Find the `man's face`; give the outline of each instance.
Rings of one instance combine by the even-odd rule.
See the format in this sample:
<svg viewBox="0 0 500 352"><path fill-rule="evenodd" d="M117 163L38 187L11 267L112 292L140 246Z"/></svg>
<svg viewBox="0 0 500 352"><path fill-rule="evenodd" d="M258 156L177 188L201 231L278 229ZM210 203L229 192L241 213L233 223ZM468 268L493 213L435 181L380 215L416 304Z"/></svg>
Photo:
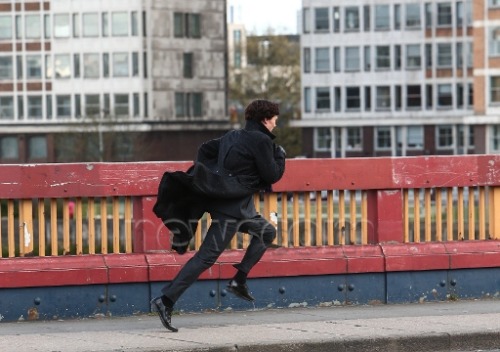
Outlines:
<svg viewBox="0 0 500 352"><path fill-rule="evenodd" d="M263 122L264 126L271 132L276 126L278 118L278 115L276 115L268 119L264 119Z"/></svg>

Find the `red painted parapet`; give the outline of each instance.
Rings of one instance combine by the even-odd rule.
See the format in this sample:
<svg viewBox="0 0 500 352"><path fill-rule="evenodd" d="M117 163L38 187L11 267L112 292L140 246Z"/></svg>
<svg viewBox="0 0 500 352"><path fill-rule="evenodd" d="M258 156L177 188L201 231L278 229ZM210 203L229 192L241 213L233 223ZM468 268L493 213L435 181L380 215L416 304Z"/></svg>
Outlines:
<svg viewBox="0 0 500 352"><path fill-rule="evenodd" d="M394 244L359 246L344 246L312 248L287 248L269 249L250 274L251 278L329 275L367 273L404 272L435 270L448 270L470 268L491 268L500 267L500 240L480 242L407 244ZM0 259L0 278L2 288L40 287L74 285L155 282L168 281L172 279L193 253L188 253L182 256L172 253L158 253L156 254L123 254L68 256L49 258L8 258ZM232 265L241 261L244 251L237 250L224 252L215 265L201 275L200 280L226 280L234 276L235 269Z"/></svg>

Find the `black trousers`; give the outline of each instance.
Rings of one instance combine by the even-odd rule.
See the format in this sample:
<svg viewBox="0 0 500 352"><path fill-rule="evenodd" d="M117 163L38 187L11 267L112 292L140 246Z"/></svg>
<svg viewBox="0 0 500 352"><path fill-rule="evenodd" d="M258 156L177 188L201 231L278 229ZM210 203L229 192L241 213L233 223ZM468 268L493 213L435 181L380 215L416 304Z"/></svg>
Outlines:
<svg viewBox="0 0 500 352"><path fill-rule="evenodd" d="M210 227L199 249L195 254L185 265L174 279L162 289L162 293L169 298L172 302L176 302L188 287L194 283L203 272L214 264L220 255L229 245L236 232L240 231L252 235L252 238L243 258L241 263L235 265L235 268L248 274L251 269L261 258L266 251L267 247L271 245L276 236L276 230L274 226L264 218L259 215L253 218L241 220L219 213L211 212L212 221Z"/></svg>

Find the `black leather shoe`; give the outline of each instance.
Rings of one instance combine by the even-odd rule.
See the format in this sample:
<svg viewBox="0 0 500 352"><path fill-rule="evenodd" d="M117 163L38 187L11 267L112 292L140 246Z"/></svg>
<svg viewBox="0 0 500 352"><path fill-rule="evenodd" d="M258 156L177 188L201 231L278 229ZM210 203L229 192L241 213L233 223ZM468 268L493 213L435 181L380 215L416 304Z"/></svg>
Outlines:
<svg viewBox="0 0 500 352"><path fill-rule="evenodd" d="M228 291L232 293L238 297L248 301L254 301L255 299L248 291L248 286L245 284L238 284L235 280L231 280L228 284L227 287L227 291Z"/></svg>
<svg viewBox="0 0 500 352"><path fill-rule="evenodd" d="M173 332L178 332L178 329L171 324L171 317L173 309L171 308L167 308L163 303L161 297L157 297L153 299L152 299L150 303L151 305L151 310L157 312L162 323L165 328Z"/></svg>

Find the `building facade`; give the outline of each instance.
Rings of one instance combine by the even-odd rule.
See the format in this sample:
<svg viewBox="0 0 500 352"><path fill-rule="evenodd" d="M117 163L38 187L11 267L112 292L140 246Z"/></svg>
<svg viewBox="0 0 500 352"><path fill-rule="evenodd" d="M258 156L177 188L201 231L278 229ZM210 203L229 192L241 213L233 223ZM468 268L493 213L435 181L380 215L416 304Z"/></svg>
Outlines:
<svg viewBox="0 0 500 352"><path fill-rule="evenodd" d="M492 0L478 1L433 1L355 0L347 2L338 0L303 0L301 45L302 85L302 119L293 125L303 128L305 154L310 157L401 156L441 154L500 153L500 96L496 93L500 86L499 36L497 41L496 32L500 32L500 2Z"/></svg>
<svg viewBox="0 0 500 352"><path fill-rule="evenodd" d="M194 157L199 144L208 138L217 137L231 128L227 110L226 0L203 1L119 0L0 0L0 163L30 162L162 160L189 160Z"/></svg>

